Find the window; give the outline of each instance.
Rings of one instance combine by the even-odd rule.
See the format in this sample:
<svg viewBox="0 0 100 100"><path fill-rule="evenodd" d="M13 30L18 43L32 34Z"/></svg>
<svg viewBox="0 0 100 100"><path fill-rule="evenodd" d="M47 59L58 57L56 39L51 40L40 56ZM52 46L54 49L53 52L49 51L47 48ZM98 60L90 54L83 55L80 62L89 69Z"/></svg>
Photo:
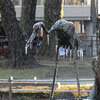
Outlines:
<svg viewBox="0 0 100 100"><path fill-rule="evenodd" d="M64 5L73 5L74 4L74 0L64 0Z"/></svg>
<svg viewBox="0 0 100 100"><path fill-rule="evenodd" d="M37 0L37 5L44 5L44 0Z"/></svg>
<svg viewBox="0 0 100 100"><path fill-rule="evenodd" d="M64 0L64 5L85 5L89 4L91 0Z"/></svg>
<svg viewBox="0 0 100 100"><path fill-rule="evenodd" d="M23 1L19 0L11 0L14 5L21 5L19 4Z"/></svg>
<svg viewBox="0 0 100 100"><path fill-rule="evenodd" d="M74 21L76 22L72 22L74 23L76 32L80 33L81 34L85 33L85 27L83 26L85 26L83 21Z"/></svg>

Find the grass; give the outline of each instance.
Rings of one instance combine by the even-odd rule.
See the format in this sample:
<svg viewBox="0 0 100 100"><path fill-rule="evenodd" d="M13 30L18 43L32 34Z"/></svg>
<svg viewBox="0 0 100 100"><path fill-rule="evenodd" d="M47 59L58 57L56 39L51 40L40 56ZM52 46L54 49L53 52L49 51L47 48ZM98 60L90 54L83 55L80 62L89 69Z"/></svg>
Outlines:
<svg viewBox="0 0 100 100"><path fill-rule="evenodd" d="M30 68L27 67L25 70L25 68L23 69L12 69L8 68L7 63L3 63L7 61L1 60L0 61L0 79L6 78L7 80L10 75L14 77L15 78L29 79L33 79L36 75L37 79L51 79L53 78L55 63L55 61L45 59L41 59L37 61L40 63L38 64L44 65L46 66L41 66ZM73 66L73 61L71 62L70 63L68 59L61 59L60 61L59 59L58 66L59 64L57 71L57 77L55 78L64 79L71 79L76 78L75 69L74 64ZM89 58L84 58L84 60L83 61L79 60L78 61L78 65L80 78L94 78L94 73L91 66L92 66L91 63L91 59Z"/></svg>
<svg viewBox="0 0 100 100"><path fill-rule="evenodd" d="M41 74L42 75L43 71L40 70L40 71L38 69L24 69L24 70L18 70L18 69L14 69L13 71L12 69L7 69L7 70L5 70L3 69L3 70L2 69L0 70L0 79L6 78L7 80L8 76L10 76L10 75L13 76L14 78L24 78L24 79L31 79L34 78L36 76L37 78L42 78ZM37 73L39 73L37 74ZM37 75L37 76L36 75Z"/></svg>

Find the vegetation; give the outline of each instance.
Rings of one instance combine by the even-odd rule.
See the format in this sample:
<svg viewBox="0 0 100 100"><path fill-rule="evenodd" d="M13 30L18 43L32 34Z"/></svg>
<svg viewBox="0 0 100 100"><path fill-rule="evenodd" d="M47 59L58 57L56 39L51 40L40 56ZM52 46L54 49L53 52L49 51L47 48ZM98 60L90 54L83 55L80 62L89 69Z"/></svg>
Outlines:
<svg viewBox="0 0 100 100"><path fill-rule="evenodd" d="M0 70L0 79L7 79L9 75L10 77L10 75L14 77L15 78L21 79L20 78L24 79L22 78L27 79L33 79L35 76L40 79L41 78L43 77L42 74L43 73L45 72L43 70L35 69L23 69L25 70L21 69L23 70L19 69L20 70L16 69L12 70L10 69L6 69L8 70ZM38 73L38 74L37 75L37 73Z"/></svg>
<svg viewBox="0 0 100 100"><path fill-rule="evenodd" d="M20 22L20 24L18 21L16 17L16 14L14 6L11 1L12 0L0 0L0 11L2 19L2 24L6 33L7 37L8 37L9 51L9 60L11 63L13 68L20 68L20 67L25 65L26 64L28 60L30 61L29 57L26 57L25 57L25 53L24 49L25 45L25 39L31 34L32 30L32 28L31 28L35 21L35 17L36 1L38 0L23 0L22 9L22 16ZM25 59L27 58L29 59ZM34 61L33 62L34 64Z"/></svg>
<svg viewBox="0 0 100 100"><path fill-rule="evenodd" d="M25 96L23 96L17 99L15 100L31 100L31 99Z"/></svg>
<svg viewBox="0 0 100 100"><path fill-rule="evenodd" d="M98 58L98 62L96 66L94 66L94 67L93 70L94 68L95 78L95 89L94 98L99 98L100 100L100 51L99 49Z"/></svg>
<svg viewBox="0 0 100 100"><path fill-rule="evenodd" d="M29 91L24 91L24 90L28 90L26 89L31 90L50 90L50 87L48 86L13 86L12 89L17 90L23 90L23 91L17 91L16 93L14 90L13 95L14 97L18 95L19 93L19 97L23 95L21 94L24 94L24 96L27 96L31 98L33 97L36 98L49 98L50 96L50 92L43 92ZM65 91L72 90L77 90L77 85L75 84L63 84L65 85L60 85L60 87L56 87L55 90L62 91L67 90ZM81 84L80 87L80 89L84 91L85 90L90 90L93 86L93 84ZM86 97L90 94L87 92L81 92L81 97L84 98L82 97ZM77 99L78 97L78 92L72 92ZM59 93L60 92L55 92L54 95L55 98ZM2 89L7 90L8 90L8 87ZM27 97L22 97L20 98L25 98ZM8 96L7 92L6 93ZM2 93L1 91L0 93ZM24 99L20 99L22 100Z"/></svg>
<svg viewBox="0 0 100 100"><path fill-rule="evenodd" d="M45 0L44 7L44 21L47 28L48 29L50 29L53 24L59 19L63 17L63 0ZM57 38L56 34L52 34L50 37L50 41L49 46L46 41L46 36L44 36L44 39L43 44L40 51L41 54L51 57L54 57L55 53L55 48L54 50L57 41L56 40L56 36Z"/></svg>

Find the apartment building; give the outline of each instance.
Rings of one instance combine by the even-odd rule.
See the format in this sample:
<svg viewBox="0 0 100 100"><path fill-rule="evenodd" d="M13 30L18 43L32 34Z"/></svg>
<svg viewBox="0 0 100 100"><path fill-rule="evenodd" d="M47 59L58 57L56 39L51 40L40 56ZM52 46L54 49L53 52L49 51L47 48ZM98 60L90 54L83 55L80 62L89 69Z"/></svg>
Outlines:
<svg viewBox="0 0 100 100"><path fill-rule="evenodd" d="M72 21L74 23L76 30L76 32L78 32L80 36L92 36L96 37L96 34L93 34L97 32L94 32L94 23L92 19L93 17L94 19L94 16L92 17L93 14L92 11L94 7L97 7L97 1L99 0L64 0L64 14L63 18L68 21ZM36 19L34 20L39 21L43 21L44 19L44 1L46 0L37 0L36 15ZM17 19L20 20L21 13L22 1L23 0L11 0L14 5L15 5L16 15ZM96 38L92 38L94 42L95 41L96 41ZM96 42L92 44L95 44L96 46L96 43ZM92 55L96 55L95 53ZM90 38L89 38L90 40L92 39ZM95 48L97 47L92 47ZM90 44L89 42L88 44ZM93 1L95 2L92 2ZM96 4L93 4L94 3Z"/></svg>
<svg viewBox="0 0 100 100"><path fill-rule="evenodd" d="M76 27L76 31L81 35L85 35L85 33L89 33L90 32L86 32L85 25L86 24L85 21L87 21L91 20L91 0L64 0L64 19L71 21L73 21ZM44 19L44 8L43 3L44 5L44 0L37 0L36 16L36 20L39 21L43 21ZM20 20L21 12L21 10L22 0L11 0L15 6L16 10L17 16L16 16L18 20Z"/></svg>
<svg viewBox="0 0 100 100"><path fill-rule="evenodd" d="M91 27L90 23L88 23L89 25L86 24L86 22L91 20L91 0L64 0L64 19L65 19L69 21L73 21L74 25L75 23L76 31L81 35L89 34L92 32L88 32L90 31L85 28L90 26ZM36 20L39 21L43 21L44 19L44 8L43 3L44 5L44 0L37 0L36 15ZM16 14L17 19L20 20L21 12L22 0L11 0L15 6Z"/></svg>

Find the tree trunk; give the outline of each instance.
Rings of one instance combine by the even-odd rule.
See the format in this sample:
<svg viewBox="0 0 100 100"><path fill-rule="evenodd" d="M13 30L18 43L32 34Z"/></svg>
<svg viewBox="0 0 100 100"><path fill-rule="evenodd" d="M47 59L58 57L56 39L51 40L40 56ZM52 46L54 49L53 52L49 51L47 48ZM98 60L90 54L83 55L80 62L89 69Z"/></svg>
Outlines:
<svg viewBox="0 0 100 100"><path fill-rule="evenodd" d="M94 95L94 99L96 100L100 100L100 50L99 48L98 56L98 60L97 65L93 66L94 71L95 75L95 90L94 93L95 91ZM97 3L96 5L97 0L91 0L91 17L93 24L93 33L96 34L96 22L97 24L96 20L97 14L96 12L97 8L96 10L97 6L96 8Z"/></svg>
<svg viewBox="0 0 100 100"><path fill-rule="evenodd" d="M32 32L33 28L32 27L35 22L35 18L36 4L37 0L23 0L22 3L22 11L21 15L20 26L25 37L25 39L28 39Z"/></svg>
<svg viewBox="0 0 100 100"><path fill-rule="evenodd" d="M62 11L63 13L63 0L45 0L44 11L44 18L45 24L48 29L50 29L53 24L59 19L62 18L63 14ZM46 36L44 34L44 38L42 47L40 53L47 56L53 57L55 54L55 47L56 43L55 38L56 38L56 34L52 34L50 37L50 44L48 45L46 40Z"/></svg>
<svg viewBox="0 0 100 100"><path fill-rule="evenodd" d="M11 1L12 0L0 0L0 9L2 20L3 26L6 32L8 39L9 49L9 53L10 57L9 57L13 67L15 68L19 68L23 66L24 64L25 66L25 38L24 36L27 32L27 34L30 33L31 35L32 31L32 22L31 22L32 20L34 24L35 15L35 12L36 0L29 0L29 3L28 0L26 0L26 1L24 0L22 1L25 1L24 4L23 10L22 13L21 23L19 27L19 23L16 18L16 13L13 5ZM27 7L27 11L26 9ZM25 13L25 17L24 15ZM23 20L23 24L22 22ZM21 25L21 29L20 27Z"/></svg>
<svg viewBox="0 0 100 100"><path fill-rule="evenodd" d="M25 41L21 41L25 39L24 38L22 34L22 32L19 26L19 24L16 18L16 15L14 7L11 1L9 0L1 0L0 2L1 10L1 14L3 26L5 30L8 37L9 51L9 57L13 67L17 67L25 65L24 64L24 57L23 59L24 55L23 57L24 53L23 55L24 49L23 50L24 42Z"/></svg>
<svg viewBox="0 0 100 100"><path fill-rule="evenodd" d="M33 29L32 25L33 26L35 22L35 18L36 4L37 0L23 0L22 3L22 11L21 15L20 26L22 30L23 34L25 38L25 42L28 38L29 40L29 38L32 33ZM33 49L29 50L29 52L25 57L25 64L27 65L31 64L30 65L36 64L36 61L33 55L32 56L33 52L32 50Z"/></svg>
<svg viewBox="0 0 100 100"><path fill-rule="evenodd" d="M95 91L94 98L99 98L100 100L100 51L99 49L98 57L98 61L97 66L94 67L95 77Z"/></svg>

